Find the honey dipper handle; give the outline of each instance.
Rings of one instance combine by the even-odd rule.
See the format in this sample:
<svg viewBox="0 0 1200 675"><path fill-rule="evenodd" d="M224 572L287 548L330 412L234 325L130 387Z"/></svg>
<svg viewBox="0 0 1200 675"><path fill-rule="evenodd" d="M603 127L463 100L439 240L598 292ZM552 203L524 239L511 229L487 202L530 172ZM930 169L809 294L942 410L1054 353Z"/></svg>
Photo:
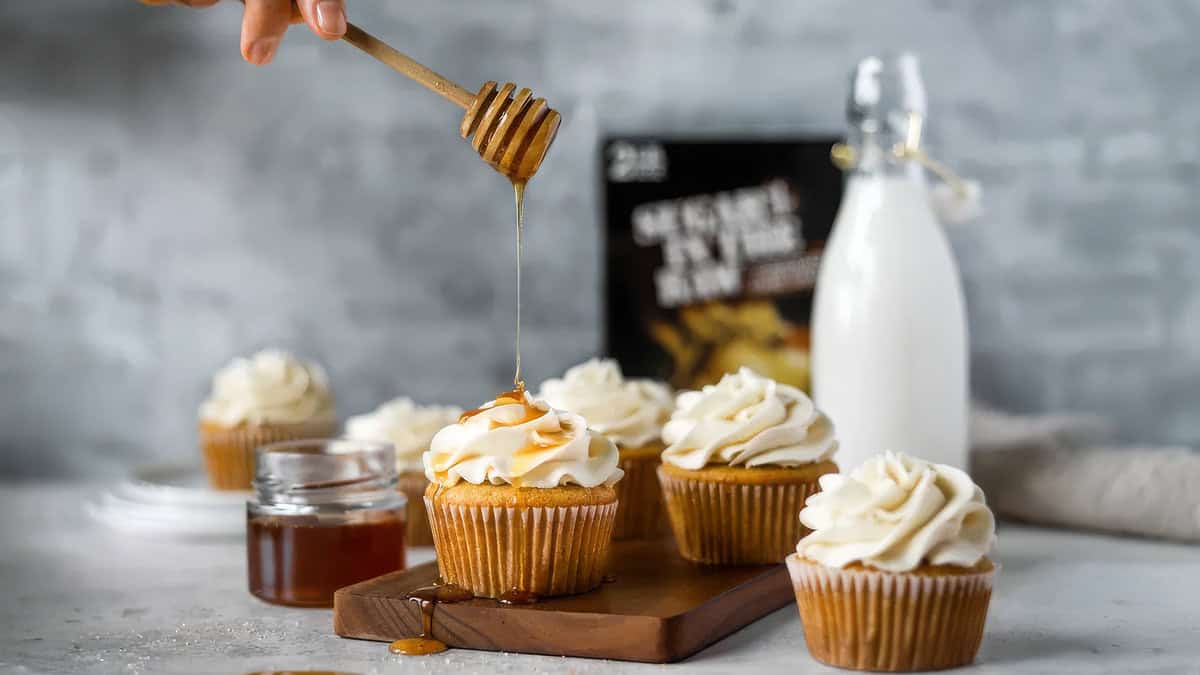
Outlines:
<svg viewBox="0 0 1200 675"><path fill-rule="evenodd" d="M463 108L468 109L475 99L475 95L460 86L400 52L349 22L343 39L381 62Z"/></svg>

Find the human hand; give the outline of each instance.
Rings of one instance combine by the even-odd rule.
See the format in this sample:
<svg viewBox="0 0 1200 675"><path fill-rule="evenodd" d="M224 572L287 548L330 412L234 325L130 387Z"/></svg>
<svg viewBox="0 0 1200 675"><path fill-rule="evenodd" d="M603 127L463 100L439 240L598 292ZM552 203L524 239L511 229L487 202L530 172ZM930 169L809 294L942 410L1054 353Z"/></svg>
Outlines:
<svg viewBox="0 0 1200 675"><path fill-rule="evenodd" d="M304 22L319 37L326 40L340 39L346 30L345 0L243 0L245 5L242 22L240 48L245 61L257 65L264 65L272 60L283 36L290 24ZM211 7L219 0L141 0L143 4L152 5L179 4L196 8Z"/></svg>

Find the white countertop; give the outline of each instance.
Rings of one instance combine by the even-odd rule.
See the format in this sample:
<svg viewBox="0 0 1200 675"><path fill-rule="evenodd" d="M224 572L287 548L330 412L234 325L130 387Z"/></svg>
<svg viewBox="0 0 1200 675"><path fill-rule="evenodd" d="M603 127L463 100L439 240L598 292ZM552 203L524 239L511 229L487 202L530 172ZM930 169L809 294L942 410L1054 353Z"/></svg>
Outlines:
<svg viewBox="0 0 1200 675"><path fill-rule="evenodd" d="M200 543L144 539L108 531L85 516L80 503L97 486L64 484L0 485L0 585L5 597L0 613L0 672L149 673L238 673L258 670L325 669L363 673L445 672L468 673L538 672L605 673L843 672L818 665L807 654L795 605L781 609L679 664L654 665L457 650L419 659L390 655L384 643L340 639L331 632L331 611L286 609L259 602L247 593L242 540ZM1002 523L997 558L1002 566L989 615L984 644L972 673L1103 673L1200 672L1200 548L1038 529ZM416 550L410 561L430 560L432 551Z"/></svg>

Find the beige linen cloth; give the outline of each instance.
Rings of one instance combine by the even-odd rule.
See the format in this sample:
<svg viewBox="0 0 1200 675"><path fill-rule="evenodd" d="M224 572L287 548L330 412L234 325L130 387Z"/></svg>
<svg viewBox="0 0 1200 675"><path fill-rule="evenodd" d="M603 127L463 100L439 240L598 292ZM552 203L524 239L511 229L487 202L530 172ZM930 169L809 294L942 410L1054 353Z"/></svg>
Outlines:
<svg viewBox="0 0 1200 675"><path fill-rule="evenodd" d="M1200 453L1184 447L1117 447L1105 441L1113 435L1101 418L1085 415L1016 416L978 408L972 414L971 473L987 495L988 504L1001 516L1037 524L1096 530L1200 543Z"/></svg>

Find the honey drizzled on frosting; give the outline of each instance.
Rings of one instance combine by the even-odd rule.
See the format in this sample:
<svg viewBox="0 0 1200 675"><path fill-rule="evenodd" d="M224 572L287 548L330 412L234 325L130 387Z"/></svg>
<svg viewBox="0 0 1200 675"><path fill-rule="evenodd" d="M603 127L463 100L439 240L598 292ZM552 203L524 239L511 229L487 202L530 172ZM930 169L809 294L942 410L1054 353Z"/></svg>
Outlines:
<svg viewBox="0 0 1200 675"><path fill-rule="evenodd" d="M520 404L526 407L526 417L514 424L519 424L533 420L542 415L546 411L535 408L528 404L524 382L518 380L514 389L498 394L495 399L477 408L462 413L457 420L459 424L465 423L473 417L502 405Z"/></svg>
<svg viewBox="0 0 1200 675"><path fill-rule="evenodd" d="M464 413L456 424L449 425L437 433L423 459L427 479L446 488L462 481L478 484L507 485L544 488L571 485L590 487L613 484L622 476L616 448L608 439L588 429L585 420L578 415L554 409L544 402L533 398L521 385L476 409Z"/></svg>

